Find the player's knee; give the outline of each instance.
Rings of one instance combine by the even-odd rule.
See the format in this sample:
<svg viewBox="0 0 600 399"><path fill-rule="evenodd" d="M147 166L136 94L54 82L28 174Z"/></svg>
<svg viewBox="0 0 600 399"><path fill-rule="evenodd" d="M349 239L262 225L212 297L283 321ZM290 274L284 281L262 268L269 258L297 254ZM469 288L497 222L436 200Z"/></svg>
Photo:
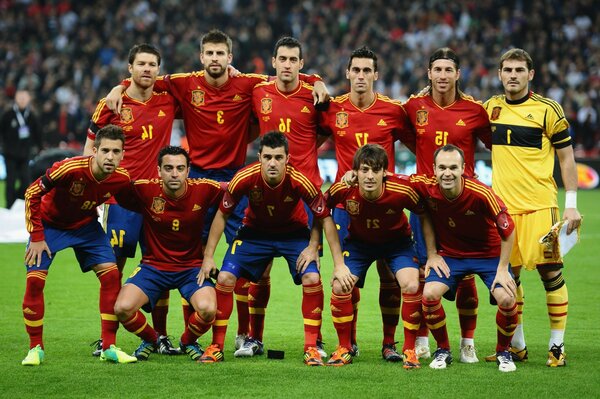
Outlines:
<svg viewBox="0 0 600 399"><path fill-rule="evenodd" d="M124 321L129 319L138 309L135 308L132 303L127 303L127 300L118 299L115 304L114 309L115 314L120 321Z"/></svg>
<svg viewBox="0 0 600 399"><path fill-rule="evenodd" d="M316 284L320 282L320 275L317 273L307 273L302 276L302 285L309 285Z"/></svg>
<svg viewBox="0 0 600 399"><path fill-rule="evenodd" d="M230 286L235 285L237 278L232 273L224 271L221 271L218 276L217 280L218 284L222 285L226 285Z"/></svg>
<svg viewBox="0 0 600 399"><path fill-rule="evenodd" d="M514 306L516 302L514 297L513 297L509 295L502 289L497 289L495 290L494 291L494 296L498 305L499 306L503 308L510 308Z"/></svg>
<svg viewBox="0 0 600 399"><path fill-rule="evenodd" d="M342 295L349 294L343 290L342 286L339 282L338 280L334 280L332 286L332 290L333 294L338 295Z"/></svg>
<svg viewBox="0 0 600 399"><path fill-rule="evenodd" d="M414 294L418 291L419 287L419 282L417 278L416 280L403 281L400 285L403 294Z"/></svg>
<svg viewBox="0 0 600 399"><path fill-rule="evenodd" d="M198 305L198 309L196 310L201 317L205 320L213 320L215 317L217 309L216 301L211 301L207 300L205 301L201 301Z"/></svg>
<svg viewBox="0 0 600 399"><path fill-rule="evenodd" d="M428 284L425 284L423 291L422 297L424 300L431 301L436 301L440 299L442 294L438 293L433 287Z"/></svg>

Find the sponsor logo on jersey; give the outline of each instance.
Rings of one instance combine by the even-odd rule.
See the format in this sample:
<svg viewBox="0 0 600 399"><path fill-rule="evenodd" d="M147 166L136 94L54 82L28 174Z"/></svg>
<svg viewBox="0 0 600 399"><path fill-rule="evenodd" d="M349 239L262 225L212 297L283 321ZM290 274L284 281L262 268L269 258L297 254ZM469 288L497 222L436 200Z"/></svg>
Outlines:
<svg viewBox="0 0 600 399"><path fill-rule="evenodd" d="M527 115L526 118L527 119L534 119L533 115L531 113Z"/></svg>
<svg viewBox="0 0 600 399"><path fill-rule="evenodd" d="M387 216L388 215L396 214L396 212L392 209L388 209L386 212Z"/></svg>
<svg viewBox="0 0 600 399"><path fill-rule="evenodd" d="M129 107L123 107L120 114L120 119L121 123L130 123L134 120L133 115L132 109Z"/></svg>
<svg viewBox="0 0 600 399"><path fill-rule="evenodd" d="M304 106L301 111L301 113L310 113L310 111L308 107L306 106Z"/></svg>
<svg viewBox="0 0 600 399"><path fill-rule="evenodd" d="M254 188L248 192L248 197L250 201L255 203L257 202L261 202L263 199L263 194L261 189L257 188Z"/></svg>
<svg viewBox="0 0 600 399"><path fill-rule="evenodd" d="M471 211L472 210L468 210L465 212L465 216L471 216L475 215L475 212Z"/></svg>
<svg viewBox="0 0 600 399"><path fill-rule="evenodd" d="M200 106L204 105L205 101L205 92L201 90L193 90L191 94L192 95L191 100L192 105L196 106Z"/></svg>
<svg viewBox="0 0 600 399"><path fill-rule="evenodd" d="M73 182L69 190L70 194L74 196L82 196L84 192L85 187L85 183L80 181L77 181Z"/></svg>
<svg viewBox="0 0 600 399"><path fill-rule="evenodd" d="M494 121L495 120L499 119L502 107L498 106L497 106L492 109L491 117L490 115L490 120Z"/></svg>
<svg viewBox="0 0 600 399"><path fill-rule="evenodd" d="M239 94L236 94L235 96L234 94L233 101L241 101L242 99L242 98Z"/></svg>
<svg viewBox="0 0 600 399"><path fill-rule="evenodd" d="M159 214L165 213L164 212L166 200L164 198L160 197L154 197L152 202L151 209L154 213Z"/></svg>
<svg viewBox="0 0 600 399"><path fill-rule="evenodd" d="M158 115L158 117L163 117L167 115L161 110L159 110Z"/></svg>
<svg viewBox="0 0 600 399"><path fill-rule="evenodd" d="M387 126L387 123L382 119L380 119L377 124L377 126Z"/></svg>
<svg viewBox="0 0 600 399"><path fill-rule="evenodd" d="M417 110L416 113L416 125L420 126L424 126L428 124L428 111L426 110Z"/></svg>
<svg viewBox="0 0 600 399"><path fill-rule="evenodd" d="M337 112L336 115L336 119L335 126L338 128L343 129L348 127L348 113L344 112Z"/></svg>
<svg viewBox="0 0 600 399"><path fill-rule="evenodd" d="M291 197L289 196L285 196L287 197L284 200L284 202L292 202L295 200Z"/></svg>
<svg viewBox="0 0 600 399"><path fill-rule="evenodd" d="M203 208L200 205L196 204L195 203L192 209L193 213L195 211L201 210Z"/></svg>
<svg viewBox="0 0 600 399"><path fill-rule="evenodd" d="M272 99L270 98L265 98L261 99L261 113L264 114L268 114L272 112Z"/></svg>
<svg viewBox="0 0 600 399"><path fill-rule="evenodd" d="M462 119L458 119L460 120L456 123L456 126L466 126L466 124Z"/></svg>
<svg viewBox="0 0 600 399"><path fill-rule="evenodd" d="M354 215L358 215L360 211L360 204L358 201L354 200L347 200L346 203L346 210L349 214Z"/></svg>
<svg viewBox="0 0 600 399"><path fill-rule="evenodd" d="M109 198L113 195L109 192L108 192L102 197L107 198Z"/></svg>

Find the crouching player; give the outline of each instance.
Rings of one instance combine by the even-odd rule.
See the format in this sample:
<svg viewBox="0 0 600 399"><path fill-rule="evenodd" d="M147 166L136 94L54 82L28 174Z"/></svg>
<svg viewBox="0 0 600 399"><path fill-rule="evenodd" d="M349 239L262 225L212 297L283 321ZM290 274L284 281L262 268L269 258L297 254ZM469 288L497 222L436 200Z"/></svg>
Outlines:
<svg viewBox="0 0 600 399"><path fill-rule="evenodd" d="M182 297L192 305L195 311L190 317L179 344L182 352L188 354L193 361L199 359L203 352L195 340L210 329L215 317L216 301L214 285L209 278L199 282L198 277L202 263L202 234L206 211L221 199L223 191L217 182L207 179L187 179L191 163L188 154L182 147L167 146L160 150L158 158L158 170L160 179L140 180L133 183L128 192L124 192L117 196L118 203L128 209L141 213L143 217L143 239L145 246L141 263L133 272L122 288L115 305L115 313L125 328L141 338L142 342L133 355L139 360L147 360L150 354L156 350L159 344L159 335L147 322L145 317L139 309L147 303L152 309L163 292L178 288Z"/></svg>
<svg viewBox="0 0 600 399"><path fill-rule="evenodd" d="M359 184L348 187L343 181L332 185L326 194L327 204L331 209L339 204L343 206L350 218L349 233L343 243L343 252L347 266L335 267L331 304L333 322L339 338L339 345L326 364L336 366L342 366L352 362L351 340L353 313L351 293L354 286L363 287L367 271L371 264L378 259L385 259L386 263L395 277L402 291L402 317L404 324L405 340L403 348L404 356L404 368L410 369L421 367L414 351L416 336L419 326L421 301L417 294L419 282L419 267L415 260L414 245L410 226L404 212L405 208L418 213L422 212L418 195L410 186L408 180L393 176L386 176L388 161L385 149L378 144L366 144L358 149L354 156L352 168Z"/></svg>
<svg viewBox="0 0 600 399"><path fill-rule="evenodd" d="M25 295L23 302L23 312L26 330L30 339L30 349L22 364L28 366L37 366L44 361L43 329L44 307L44 290L47 274L56 253L66 248L73 248L82 272L94 271L100 282L99 306L101 315L102 347L100 359L121 363L135 362L136 358L128 355L115 346L118 323L114 313L114 306L120 287L120 274L116 265L116 259L108 239L97 220L98 216L96 207L109 199L113 194L128 187L130 182L127 170L118 167L122 159L125 138L121 127L108 125L97 131L91 156L74 157L56 163L42 176L29 186L25 193L26 225L30 237L25 256L27 271Z"/></svg>
<svg viewBox="0 0 600 399"><path fill-rule="evenodd" d="M212 225L205 251L202 274L205 279L215 267L214 252L223 231L227 217L242 197L247 195L249 202L241 228L226 253L216 286L218 310L213 330L213 341L199 361L206 362L218 362L223 360L223 350L227 325L233 306L233 290L238 277L245 277L254 282L261 278L271 258L282 256L286 259L295 284L302 284L303 289L302 312L304 320L304 362L311 367L324 365L316 343L322 320L323 290L317 263L318 258L319 231L322 223L336 267L343 267L343 259L336 230L320 190L301 173L289 164L288 142L285 136L278 132L270 132L261 137L258 156L259 160L236 173L230 183ZM263 354L263 344L251 335L246 343L251 342L253 355ZM308 219L304 206L305 202L313 213L315 222L312 229L308 229Z"/></svg>
<svg viewBox="0 0 600 399"><path fill-rule="evenodd" d="M410 176L412 185L424 201L427 211L422 217L423 231L427 248L426 278L422 303L425 320L437 343L437 349L430 364L432 369L443 369L452 362L444 311L441 301L443 295L453 300L458 283L466 274L477 274L485 282L498 306L496 317L497 332L496 359L500 372L515 372L516 368L508 349L518 321L515 297L516 285L510 270L509 259L514 238L514 224L503 202L486 186L475 179L463 177L465 167L463 151L454 145L446 145L437 149L434 154L434 165L435 179L419 175Z"/></svg>

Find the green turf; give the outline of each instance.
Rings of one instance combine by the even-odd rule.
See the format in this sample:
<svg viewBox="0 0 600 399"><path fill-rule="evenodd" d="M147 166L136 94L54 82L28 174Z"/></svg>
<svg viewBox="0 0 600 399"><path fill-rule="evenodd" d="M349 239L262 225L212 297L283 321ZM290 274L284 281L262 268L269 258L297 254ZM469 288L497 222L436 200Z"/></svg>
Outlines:
<svg viewBox="0 0 600 399"><path fill-rule="evenodd" d="M233 359L232 350L237 322L234 311L226 343L226 362L215 365L194 364L185 356L172 357L153 355L148 362L126 365L106 364L91 356L89 344L99 337L99 320L97 308L98 284L93 274L81 274L70 249L58 254L47 280L45 328L46 361L41 367L27 368L20 365L29 345L22 321L21 304L24 288L23 245L13 244L0 245L0 262L3 271L0 288L0 398L47 397L224 397L247 398L318 397L409 398L436 397L487 398L540 397L591 397L600 392L598 329L600 325L598 278L593 252L600 232L600 214L596 205L600 200L600 190L579 193L580 210L585 216L581 243L567 256L564 274L571 294L566 345L568 367L552 370L545 366L548 336L548 323L542 286L535 272L523 273L522 278L526 293L525 330L530 356L528 364L518 364L516 373L503 374L497 371L495 364L483 363L466 365L455 362L448 370L430 370L426 362L421 370L406 371L398 364L386 364L380 357L381 325L377 301L377 273L371 270L363 293L359 316L358 337L361 353L353 365L342 368L308 368L302 364L302 319L300 309L301 290L292 283L282 262L276 262L272 275L272 292L267 315L264 339L266 348L285 350L285 360L270 360L263 357L252 359ZM480 358L492 352L495 344L495 310L488 304L484 286L479 282L480 306L476 343ZM327 350L335 349L336 337L328 307L331 263L327 252L322 261L326 303L323 320L323 333ZM178 339L183 327L178 293L172 291L168 330ZM454 304L444 302L448 317L448 326L453 348L458 346L459 332ZM137 347L138 339L121 328L118 337L118 344L129 353ZM206 347L211 333L200 340ZM132 270L135 262L129 262L127 272ZM402 333L400 328L396 335L401 341Z"/></svg>

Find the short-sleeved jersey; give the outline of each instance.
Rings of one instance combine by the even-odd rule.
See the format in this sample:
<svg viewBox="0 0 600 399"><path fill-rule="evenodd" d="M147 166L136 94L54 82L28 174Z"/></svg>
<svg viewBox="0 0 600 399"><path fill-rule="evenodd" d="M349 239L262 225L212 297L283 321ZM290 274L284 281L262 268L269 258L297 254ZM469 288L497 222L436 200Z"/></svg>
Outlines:
<svg viewBox="0 0 600 399"><path fill-rule="evenodd" d="M334 98L330 103L328 110L323 113L322 128L331 135L335 143L336 159L338 163L338 168L336 176L336 181L340 180L344 173L352 169L352 163L355 152L360 147L366 144L380 144L385 150L388 157L388 169L391 173L395 173L395 160L394 141L399 140L403 141L411 131L405 110L399 101L393 100L376 92L375 99L371 105L365 109L360 109L353 104L348 93Z"/></svg>
<svg viewBox="0 0 600 399"><path fill-rule="evenodd" d="M313 99L312 95L313 87L307 83L300 82L297 88L291 92L284 93L278 90L276 80L259 84L254 88L252 96L253 110L258 119L261 135L271 131L278 131L286 135L289 145L290 160L296 168L308 177L319 188L322 184L322 179L318 170L317 141L317 129L319 116L313 105Z"/></svg>
<svg viewBox="0 0 600 399"><path fill-rule="evenodd" d="M334 184L330 187L325 196L328 207L333 208L340 204L344 207L350 218L349 231L349 239L370 243L383 243L396 241L410 237L412 233L404 209L408 209L417 213L422 213L423 209L420 205L420 197L411 186L407 177L387 176L384 181L382 195L375 200L367 200L361 194L358 186L348 187L340 182Z"/></svg>
<svg viewBox="0 0 600 399"><path fill-rule="evenodd" d="M130 179L126 170L120 167L102 181L97 180L92 173L92 163L96 159L91 156L82 156L67 159L56 163L27 188L25 195L25 209L26 227L33 241L44 241L43 223L58 229L70 230L79 228L97 219L98 215L96 207L102 204L118 192L128 187Z"/></svg>
<svg viewBox="0 0 600 399"><path fill-rule="evenodd" d="M261 167L258 161L240 170L233 178L229 184L220 206L220 210L226 214L231 213L240 199L244 196L248 196L248 204L242 224L267 234L289 233L308 228L308 219L303 202L309 206L315 217L321 219L329 216L329 209L326 205L321 191L303 174L291 165L287 165L284 178L276 187L272 187L265 182L261 174Z"/></svg>
<svg viewBox="0 0 600 399"><path fill-rule="evenodd" d="M489 119L485 110L481 103L466 95L460 97L450 105L442 107L434 102L432 96L428 95L412 96L403 104L414 130L412 139L414 143L417 167L417 173L433 174L433 156L436 149L447 144L454 144L463 150L465 159L465 176L474 176L474 156L478 138L484 143L487 148L491 148L491 129ZM409 141L406 146L412 147Z"/></svg>
<svg viewBox="0 0 600 399"><path fill-rule="evenodd" d="M105 99L100 100L92 117L87 135L89 139L94 140L99 129L109 124L120 126L125 136L124 157L120 165L128 171L132 179L149 179L158 177L156 163L147 161L157 159L159 150L170 143L172 127L177 109L177 105L174 97L165 92L154 92L150 99L144 102L130 98L125 92L122 96L123 102L121 113L117 116L106 106Z"/></svg>
<svg viewBox="0 0 600 399"><path fill-rule="evenodd" d="M557 102L531 92L525 98L515 101L507 100L504 95L493 97L484 104L493 128L492 175L492 185L495 191L506 203L511 213L518 214L557 206L557 188L553 176L556 148L564 148L572 145L568 129L569 125L562 108Z"/></svg>
<svg viewBox="0 0 600 399"><path fill-rule="evenodd" d="M201 266L203 257L202 234L206 213L210 206L219 202L223 193L219 183L208 179L186 179L186 190L179 198L172 198L165 194L162 187L162 180L157 179L135 181L127 191L116 196L120 205L143 215L143 241L145 245L145 250L142 257L142 262L164 271L179 271L183 268L197 267Z"/></svg>
<svg viewBox="0 0 600 399"><path fill-rule="evenodd" d="M500 255L501 237L507 238L514 229L514 224L502 200L487 186L473 178L463 178L463 191L458 197L452 200L448 200L441 191L435 178L422 175L410 175L410 181L412 186L424 202L424 205L431 216L435 231L438 250L439 255L462 258L466 257L481 258L496 257Z"/></svg>

